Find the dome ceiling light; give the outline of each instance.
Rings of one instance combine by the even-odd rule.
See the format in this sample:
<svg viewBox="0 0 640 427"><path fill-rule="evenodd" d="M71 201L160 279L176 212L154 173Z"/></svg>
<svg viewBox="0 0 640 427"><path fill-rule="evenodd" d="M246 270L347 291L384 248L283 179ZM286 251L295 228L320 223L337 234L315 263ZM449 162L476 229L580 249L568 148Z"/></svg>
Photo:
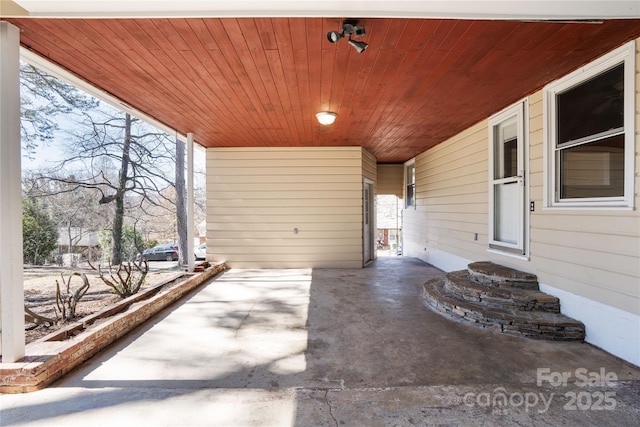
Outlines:
<svg viewBox="0 0 640 427"><path fill-rule="evenodd" d="M337 117L337 114L333 112L323 111L324 112L319 112L315 115L319 123L326 126L334 123Z"/></svg>

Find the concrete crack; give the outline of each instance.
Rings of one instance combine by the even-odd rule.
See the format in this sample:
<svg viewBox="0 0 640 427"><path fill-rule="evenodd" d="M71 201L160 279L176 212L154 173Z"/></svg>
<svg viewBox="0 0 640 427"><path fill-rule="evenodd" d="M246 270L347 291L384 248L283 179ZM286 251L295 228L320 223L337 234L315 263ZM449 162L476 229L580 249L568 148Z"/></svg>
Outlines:
<svg viewBox="0 0 640 427"><path fill-rule="evenodd" d="M334 422L335 426L338 427L338 422L333 413L333 408L330 402L329 403L328 394L329 390L325 390L325 401L327 405L329 408L329 413Z"/></svg>
<svg viewBox="0 0 640 427"><path fill-rule="evenodd" d="M241 329L245 322L249 317L256 303L254 302L250 308L245 316L243 317L238 326L235 330L234 334L234 338L237 338L238 333L240 329Z"/></svg>

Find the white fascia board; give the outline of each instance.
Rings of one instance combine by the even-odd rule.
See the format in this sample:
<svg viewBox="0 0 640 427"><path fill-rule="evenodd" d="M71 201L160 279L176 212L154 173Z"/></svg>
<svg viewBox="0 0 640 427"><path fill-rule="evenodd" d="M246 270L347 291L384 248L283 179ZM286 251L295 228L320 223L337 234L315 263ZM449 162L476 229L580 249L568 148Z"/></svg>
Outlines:
<svg viewBox="0 0 640 427"><path fill-rule="evenodd" d="M26 10L31 17L141 18L160 17L333 17L374 18L378 17L401 18L499 19L512 20L584 20L640 18L640 2L636 0L626 1L599 1L565 0L554 1L500 0L487 1L483 0L424 1L418 0L391 1L385 0L328 0L322 1L300 0L183 0L122 0L100 1L72 0L13 0L17 5Z"/></svg>
<svg viewBox="0 0 640 427"><path fill-rule="evenodd" d="M144 121L170 135L174 135L182 141L187 141L186 135L178 133L175 129L136 109L115 96L91 84L60 66L26 48L20 47L20 53L21 59L31 65L47 73L64 81L98 99L109 104L115 108L130 114L135 117Z"/></svg>

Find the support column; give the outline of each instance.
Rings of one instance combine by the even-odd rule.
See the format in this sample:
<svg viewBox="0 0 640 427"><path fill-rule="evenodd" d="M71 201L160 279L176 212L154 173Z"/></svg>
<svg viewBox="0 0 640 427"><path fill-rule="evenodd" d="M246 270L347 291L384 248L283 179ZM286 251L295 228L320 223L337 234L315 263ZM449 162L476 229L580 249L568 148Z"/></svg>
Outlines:
<svg viewBox="0 0 640 427"><path fill-rule="evenodd" d="M20 56L19 29L7 22L0 22L0 331L0 351L3 363L16 362L25 356L23 260L22 221L20 120L19 67Z"/></svg>
<svg viewBox="0 0 640 427"><path fill-rule="evenodd" d="M187 136L187 212L187 247L188 271L193 272L195 267L194 248L194 231L195 227L194 220L194 151L194 137L193 133L188 133Z"/></svg>

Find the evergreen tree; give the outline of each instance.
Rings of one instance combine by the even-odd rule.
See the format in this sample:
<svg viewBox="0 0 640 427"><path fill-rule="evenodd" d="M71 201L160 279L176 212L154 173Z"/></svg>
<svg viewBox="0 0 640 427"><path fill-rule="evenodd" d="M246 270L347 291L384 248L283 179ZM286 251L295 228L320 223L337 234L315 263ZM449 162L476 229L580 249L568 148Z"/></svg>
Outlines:
<svg viewBox="0 0 640 427"><path fill-rule="evenodd" d="M23 201L23 262L38 265L43 265L47 258L56 247L58 235L57 224L50 217L47 212L37 201L27 199Z"/></svg>

